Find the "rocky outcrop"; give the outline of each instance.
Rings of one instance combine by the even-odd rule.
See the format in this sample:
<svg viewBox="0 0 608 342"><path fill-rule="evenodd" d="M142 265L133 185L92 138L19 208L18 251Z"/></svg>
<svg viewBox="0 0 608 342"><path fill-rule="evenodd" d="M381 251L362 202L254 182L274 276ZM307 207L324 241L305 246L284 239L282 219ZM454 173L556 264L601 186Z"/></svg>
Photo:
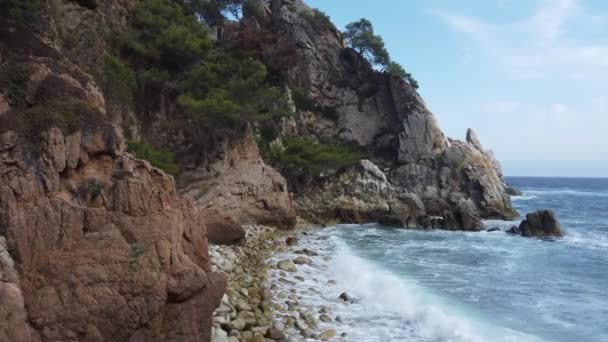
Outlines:
<svg viewBox="0 0 608 342"><path fill-rule="evenodd" d="M473 130L467 131L467 141L453 140L445 137L435 117L428 109L416 90L405 80L376 71L352 49L346 48L338 30L330 26L322 26L315 22L313 11L300 1L283 1L284 5L274 12L274 31L284 38L294 40L297 47L295 62L286 71L295 100L296 115L282 122L282 136L300 136L313 135L321 140L357 145L371 152L369 158L386 177L386 183L376 189L367 190L337 189L349 183L354 171L343 171L312 184L310 188L296 194L299 207L303 212L322 212L313 208L316 200L331 206L323 214L323 221L333 214L337 221L353 221L380 220L383 215L366 215L365 212L385 213L390 221L395 216L388 204L401 202L397 196L405 193L416 196L422 203L423 210L416 209L415 219L408 219L406 226L477 230L481 228L480 218L510 219L518 216L511 204L500 166L490 151L485 151ZM302 105L302 97L318 104L314 109ZM341 203L329 199L336 194L348 199ZM419 219L419 213L427 218ZM344 214L350 211L358 214Z"/></svg>
<svg viewBox="0 0 608 342"><path fill-rule="evenodd" d="M271 224L286 228L294 227L296 220L296 213L291 196L288 192L286 180L276 171L265 164L260 155L254 135L250 134L234 145L228 148L221 159L203 168L197 168L193 171L184 173L182 177L188 179L189 184L182 189L181 193L188 197L193 198L205 211L217 212L241 224L252 223Z"/></svg>
<svg viewBox="0 0 608 342"><path fill-rule="evenodd" d="M418 227L425 215L424 203L413 193L398 193L398 189L392 186L385 175L378 167L368 160L363 160L356 165L340 172L311 187L297 198L297 203L300 215L315 223L321 224L337 220L341 222L356 223L378 221L389 224L396 224L414 228Z"/></svg>
<svg viewBox="0 0 608 342"><path fill-rule="evenodd" d="M519 235L526 237L537 237L541 238L552 237L562 237L564 234L560 224L556 218L555 213L549 210L543 210L532 213L526 215L526 219L522 221L518 227L514 227L507 231L509 233Z"/></svg>
<svg viewBox="0 0 608 342"><path fill-rule="evenodd" d="M110 340L169 340L200 341L209 339L211 314L219 304L226 282L225 275L210 272L203 212L190 201L179 196L176 191L173 178L124 152L121 136L113 127L105 126L68 132L52 127L42 133L34 146L31 138L12 131L5 131L0 136L0 246L0 300L3 304L0 313L6 317L4 310L11 310L10 315L0 323L0 335L4 340L35 341Z"/></svg>

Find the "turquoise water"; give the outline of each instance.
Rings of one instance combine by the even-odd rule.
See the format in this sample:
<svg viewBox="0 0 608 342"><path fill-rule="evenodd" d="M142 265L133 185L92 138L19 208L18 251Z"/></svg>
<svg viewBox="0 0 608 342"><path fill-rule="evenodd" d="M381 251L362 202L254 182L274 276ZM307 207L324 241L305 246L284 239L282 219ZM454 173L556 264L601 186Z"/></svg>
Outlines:
<svg viewBox="0 0 608 342"><path fill-rule="evenodd" d="M360 301L345 308L336 304L335 310L342 316L344 322L336 327L349 332L350 341L608 341L608 180L514 178L508 181L525 192L524 196L514 198L514 204L522 214L540 209L554 209L567 232L566 237L555 242L512 236L502 232L482 233L388 229L377 225L344 225L319 231L304 239L304 244L321 251L321 257L327 256L327 265L307 271L318 279L334 278L338 283L333 287L319 288L329 300L341 291L347 291ZM513 222L492 221L485 223L490 227L508 228Z"/></svg>

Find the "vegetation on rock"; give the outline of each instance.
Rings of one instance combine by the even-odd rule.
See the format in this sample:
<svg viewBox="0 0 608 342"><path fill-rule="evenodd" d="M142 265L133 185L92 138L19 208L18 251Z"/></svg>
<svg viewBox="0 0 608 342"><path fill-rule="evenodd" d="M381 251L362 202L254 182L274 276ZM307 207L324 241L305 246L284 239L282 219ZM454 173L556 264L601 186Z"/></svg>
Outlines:
<svg viewBox="0 0 608 342"><path fill-rule="evenodd" d="M8 61L0 66L0 90L9 100L12 106L17 107L21 107L25 105L28 81L29 81L29 73L26 65L17 63L12 61Z"/></svg>
<svg viewBox="0 0 608 342"><path fill-rule="evenodd" d="M133 141L128 143L128 151L140 159L143 159L149 161L151 165L158 168L171 175L177 175L179 169L175 161L174 155L170 151L163 149L158 149L147 143Z"/></svg>
<svg viewBox="0 0 608 342"><path fill-rule="evenodd" d="M272 146L270 150L270 159L276 164L284 170L290 173L317 174L330 169L337 169L355 164L358 161L365 158L365 154L355 147L332 143L323 143L312 137L297 137L295 138L287 138L282 141L282 146Z"/></svg>
<svg viewBox="0 0 608 342"><path fill-rule="evenodd" d="M381 36L375 34L373 24L367 19L363 18L358 21L347 24L344 35L349 45L362 57L374 66L379 67L390 74L402 78L417 90L418 86L418 82L398 63L392 60L383 40Z"/></svg>
<svg viewBox="0 0 608 342"><path fill-rule="evenodd" d="M98 82L105 96L106 101L114 105L123 106L130 106L133 104L134 94L136 87L136 81L134 71L112 55L105 53L102 58L102 64L97 76Z"/></svg>

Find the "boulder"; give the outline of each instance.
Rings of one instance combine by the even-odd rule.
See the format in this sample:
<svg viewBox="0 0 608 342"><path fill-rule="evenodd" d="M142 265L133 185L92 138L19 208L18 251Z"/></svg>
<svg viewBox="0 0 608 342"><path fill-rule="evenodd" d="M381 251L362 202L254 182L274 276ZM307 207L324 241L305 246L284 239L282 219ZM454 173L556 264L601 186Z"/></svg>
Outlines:
<svg viewBox="0 0 608 342"><path fill-rule="evenodd" d="M487 232L494 232L501 231L501 229L497 227L494 227L489 229L488 228Z"/></svg>
<svg viewBox="0 0 608 342"><path fill-rule="evenodd" d="M542 210L533 213L527 214L526 219L522 221L519 227L522 236L527 237L562 237L564 234L554 212L549 210Z"/></svg>
<svg viewBox="0 0 608 342"><path fill-rule="evenodd" d="M216 214L208 214L205 218L205 223L207 230L207 236L209 243L220 245L234 245L242 243L246 236L246 233L242 225L228 218L223 218Z"/></svg>

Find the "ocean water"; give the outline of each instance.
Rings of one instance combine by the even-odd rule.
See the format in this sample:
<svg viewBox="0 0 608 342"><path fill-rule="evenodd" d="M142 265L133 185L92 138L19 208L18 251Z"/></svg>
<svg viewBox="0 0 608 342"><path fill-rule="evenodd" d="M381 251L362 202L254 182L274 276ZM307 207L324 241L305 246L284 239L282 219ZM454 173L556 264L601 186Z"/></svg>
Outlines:
<svg viewBox="0 0 608 342"><path fill-rule="evenodd" d="M281 284L285 291L297 290L302 302L314 313L322 306L328 306L341 322L322 323L321 329L332 328L348 334L343 340L368 342L377 341L553 341L608 342L608 179L570 179L510 178L509 182L525 192L523 196L513 198L514 204L521 214L540 209L553 209L568 234L562 239L550 241L512 236L503 232L482 233L390 229L375 224L361 225L343 225L314 231L301 239L300 248L308 248L319 252L311 266L299 266L297 273L288 275L297 285ZM357 299L356 304L345 304L337 298L344 291ZM498 226L505 229L519 222L487 221L488 227ZM274 255L275 260L296 257L291 251ZM277 270L270 275L275 281L283 275ZM299 274L306 280L300 281L292 278Z"/></svg>

